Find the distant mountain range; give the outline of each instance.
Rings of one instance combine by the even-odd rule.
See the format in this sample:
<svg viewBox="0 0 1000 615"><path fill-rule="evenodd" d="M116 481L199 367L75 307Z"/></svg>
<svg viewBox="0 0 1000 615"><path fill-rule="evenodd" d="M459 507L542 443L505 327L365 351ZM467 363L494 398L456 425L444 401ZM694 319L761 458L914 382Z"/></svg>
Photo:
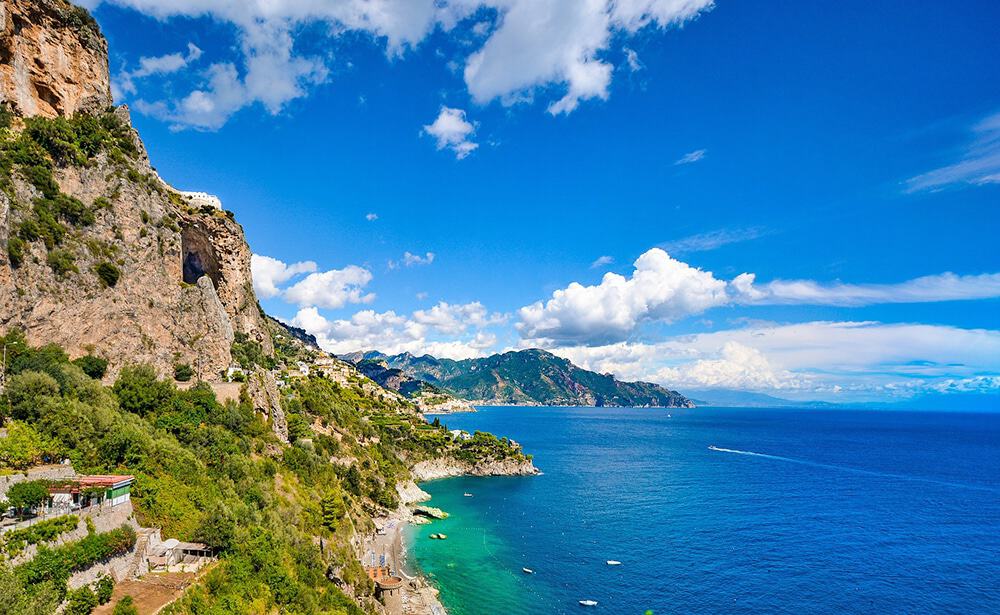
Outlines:
<svg viewBox="0 0 1000 615"><path fill-rule="evenodd" d="M810 400L791 400L756 392L726 389L687 390L686 393L698 406L709 407L799 408L830 409L848 410L857 409L900 411L940 411L973 412L1000 411L1000 395L980 393L934 393L895 401L833 402Z"/></svg>
<svg viewBox="0 0 1000 615"><path fill-rule="evenodd" d="M407 353L389 356L376 351L357 352L341 356L357 365L361 371L378 382L382 379L397 380L400 387L416 387L421 385L405 380L402 375L438 388L461 398L486 405L557 405L647 407L695 407L684 395L652 383L619 381L609 374L601 374L580 368L568 360L538 349L512 351L483 358L459 360L439 359L429 355L417 356Z"/></svg>

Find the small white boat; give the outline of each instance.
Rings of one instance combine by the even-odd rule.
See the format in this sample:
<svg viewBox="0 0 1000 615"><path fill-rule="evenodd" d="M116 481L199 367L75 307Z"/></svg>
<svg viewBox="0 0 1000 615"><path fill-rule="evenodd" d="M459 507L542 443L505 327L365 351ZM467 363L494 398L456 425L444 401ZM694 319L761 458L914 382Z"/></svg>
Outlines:
<svg viewBox="0 0 1000 615"><path fill-rule="evenodd" d="M525 567L523 567L522 570L525 574L534 574L534 572L532 569Z"/></svg>
<svg viewBox="0 0 1000 615"><path fill-rule="evenodd" d="M621 565L621 562L616 560L607 560L607 565L612 566L617 566Z"/></svg>
<svg viewBox="0 0 1000 615"><path fill-rule="evenodd" d="M594 600L580 600L579 603L582 606L597 606L598 602Z"/></svg>
<svg viewBox="0 0 1000 615"><path fill-rule="evenodd" d="M473 494L469 493L463 493L464 497L473 497Z"/></svg>

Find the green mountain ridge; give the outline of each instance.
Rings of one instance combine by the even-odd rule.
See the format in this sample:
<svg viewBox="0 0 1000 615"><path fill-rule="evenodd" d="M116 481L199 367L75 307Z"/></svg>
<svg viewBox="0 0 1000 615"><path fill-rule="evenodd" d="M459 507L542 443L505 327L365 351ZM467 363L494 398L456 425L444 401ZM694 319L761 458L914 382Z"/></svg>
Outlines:
<svg viewBox="0 0 1000 615"><path fill-rule="evenodd" d="M349 353L341 357L358 365L374 361L384 363L387 368L399 370L410 377L437 387L464 399L488 405L530 405L644 407L694 407L693 402L679 393L649 382L622 382L607 374L602 374L580 368L568 360L538 348L497 354L482 358L458 360L436 358L430 355L417 356L407 352L391 356L375 351Z"/></svg>

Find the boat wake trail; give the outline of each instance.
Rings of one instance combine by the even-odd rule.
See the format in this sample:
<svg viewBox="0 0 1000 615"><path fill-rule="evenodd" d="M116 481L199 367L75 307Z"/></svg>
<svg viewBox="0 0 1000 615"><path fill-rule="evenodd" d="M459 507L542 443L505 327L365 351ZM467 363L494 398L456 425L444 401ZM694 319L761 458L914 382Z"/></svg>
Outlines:
<svg viewBox="0 0 1000 615"><path fill-rule="evenodd" d="M808 460L785 457L763 453L718 447L713 445L707 449L718 452L761 458L838 471L861 475L927 483L954 488L993 492L1000 492L1000 489L987 486L959 483L909 475L882 472L816 462Z"/></svg>

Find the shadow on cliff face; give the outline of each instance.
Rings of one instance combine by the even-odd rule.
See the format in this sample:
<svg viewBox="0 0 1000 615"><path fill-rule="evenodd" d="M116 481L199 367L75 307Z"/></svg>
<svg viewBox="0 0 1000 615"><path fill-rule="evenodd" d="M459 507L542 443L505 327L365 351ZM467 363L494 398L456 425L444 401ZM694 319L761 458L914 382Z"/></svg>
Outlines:
<svg viewBox="0 0 1000 615"><path fill-rule="evenodd" d="M220 266L211 239L205 231L195 226L190 226L182 229L183 281L190 284L195 284L199 278L208 275L218 289L222 278Z"/></svg>

